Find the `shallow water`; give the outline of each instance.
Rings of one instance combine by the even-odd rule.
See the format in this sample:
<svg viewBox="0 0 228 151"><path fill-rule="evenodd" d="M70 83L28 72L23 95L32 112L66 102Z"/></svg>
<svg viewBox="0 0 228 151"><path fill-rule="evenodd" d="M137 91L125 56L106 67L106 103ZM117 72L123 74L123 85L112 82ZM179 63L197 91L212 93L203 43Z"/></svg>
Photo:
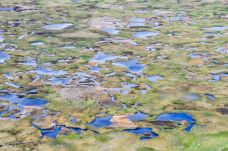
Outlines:
<svg viewBox="0 0 228 151"><path fill-rule="evenodd" d="M140 128L132 129L126 129L123 131L127 132L132 133L136 135L139 135L140 136L140 140L148 140L154 138L158 136L159 135L155 133L151 130L153 129L149 127L138 127Z"/></svg>
<svg viewBox="0 0 228 151"><path fill-rule="evenodd" d="M0 52L0 64L3 64L6 60L10 59L10 55L6 54L7 53Z"/></svg>
<svg viewBox="0 0 228 151"><path fill-rule="evenodd" d="M131 61L121 62L114 62L113 65L121 67L127 68L129 72L135 73L139 73L143 70L144 66L143 64L136 63L138 62L135 60L129 60Z"/></svg>
<svg viewBox="0 0 228 151"><path fill-rule="evenodd" d="M228 26L215 26L207 29L210 29L208 30L219 31L223 31L227 29L228 29Z"/></svg>
<svg viewBox="0 0 228 151"><path fill-rule="evenodd" d="M186 121L188 122L188 126L185 129L186 132L190 132L191 130L194 126L195 125L195 121L192 116L186 113L181 112L179 113L165 113L158 116L156 118L157 121L172 121L177 122Z"/></svg>
<svg viewBox="0 0 228 151"><path fill-rule="evenodd" d="M149 117L149 115L141 112L139 111L138 110L135 114L131 115L128 116L128 119L132 121L141 121L148 117Z"/></svg>
<svg viewBox="0 0 228 151"><path fill-rule="evenodd" d="M0 100L6 100L10 102L10 103L14 103L19 104L23 106L43 106L47 104L48 102L48 101L43 99L37 98L25 98L21 97L23 98L16 96L18 95L12 94L4 94L6 95L1 95L0 98Z"/></svg>
<svg viewBox="0 0 228 151"><path fill-rule="evenodd" d="M38 68L35 70L31 72L41 75L55 76L59 76L67 74L66 73L66 71L60 70L55 70L43 68Z"/></svg>
<svg viewBox="0 0 228 151"><path fill-rule="evenodd" d="M63 23L61 24L52 24L43 26L43 29L47 30L56 31L56 30L59 31L57 30L62 30L67 28L71 26L73 26L73 24L69 23Z"/></svg>
<svg viewBox="0 0 228 151"><path fill-rule="evenodd" d="M102 31L107 33L111 35L116 35L120 33L120 31L116 29L112 28L106 28L102 29Z"/></svg>
<svg viewBox="0 0 228 151"><path fill-rule="evenodd" d="M107 55L103 53L99 52L101 53L97 53L94 58L90 60L90 62L105 63L106 61L110 61L114 60L118 58L118 56L111 55Z"/></svg>
<svg viewBox="0 0 228 151"><path fill-rule="evenodd" d="M148 80L152 82L157 82L164 79L164 77L160 75L155 75L147 77Z"/></svg>
<svg viewBox="0 0 228 151"><path fill-rule="evenodd" d="M112 116L108 115L109 116L102 117L98 117L93 120L93 121L88 124L90 126L94 128L99 128L108 127L112 125L111 118L112 120Z"/></svg>
<svg viewBox="0 0 228 151"><path fill-rule="evenodd" d="M4 37L0 36L0 43L4 41Z"/></svg>
<svg viewBox="0 0 228 151"><path fill-rule="evenodd" d="M196 150L203 146L205 151L214 148L225 149L225 137L219 137L226 130L227 100L227 47L227 41L226 6L224 0L216 1L174 1L139 0L115 1L91 1L65 0L45 1L1 0L0 13L0 118L0 136L6 136L0 147L21 150L36 150L40 148L55 150L59 145L61 149L86 149L91 150L95 149L118 150L120 145L122 150L143 150L146 146L162 151L169 148L175 150ZM188 131L194 130L192 134L186 133L186 140L191 139L191 142L199 142L198 147L193 144L174 143L182 134L178 132L178 126ZM151 146L122 131L124 129L139 136L141 140L150 139L161 134L156 140L148 142ZM66 137L61 137L69 134L73 134L85 130L79 128L85 128L89 132L80 136L70 135ZM31 128L31 124L38 124L42 130ZM198 140L205 140L213 143L206 145ZM124 145L126 139L120 135L126 135L129 145ZM47 137L40 142L39 136ZM114 145L109 145L113 140L117 140ZM47 138L56 138L60 136L58 140L51 140ZM211 137L210 132L215 132L215 136ZM34 145L26 143L26 139ZM194 127L197 120L198 126Z"/></svg>
<svg viewBox="0 0 228 151"><path fill-rule="evenodd" d="M66 85L70 84L71 80L70 78L53 78L48 80L52 83L50 84L57 85Z"/></svg>
<svg viewBox="0 0 228 151"><path fill-rule="evenodd" d="M139 32L135 32L133 35L133 37L141 39L145 39L150 37L154 37L160 34L159 33L159 32L144 31L143 31Z"/></svg>
<svg viewBox="0 0 228 151"><path fill-rule="evenodd" d="M41 46L45 44L46 43L40 42L34 42L30 44L33 46Z"/></svg>

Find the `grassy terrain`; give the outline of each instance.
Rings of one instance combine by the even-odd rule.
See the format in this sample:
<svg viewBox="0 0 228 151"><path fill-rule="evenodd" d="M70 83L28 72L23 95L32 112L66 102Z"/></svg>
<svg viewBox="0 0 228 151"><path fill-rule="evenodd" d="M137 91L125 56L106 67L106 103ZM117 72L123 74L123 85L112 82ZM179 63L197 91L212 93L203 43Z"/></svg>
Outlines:
<svg viewBox="0 0 228 151"><path fill-rule="evenodd" d="M228 73L228 46L227 30L214 31L207 28L218 26L224 26L228 27L227 4L226 0L183 0L179 3L175 0L166 1L162 0L82 0L78 2L67 0L1 0L0 7L12 7L17 6L24 10L19 12L13 11L0 11L0 28L6 31L1 35L5 38L0 47L0 51L9 54L11 58L0 65L0 90L8 90L9 92L21 94L35 88L38 92L32 95L26 93L26 96L46 99L49 103L43 108L60 113L52 117L60 123L88 129L81 134L70 133L69 135L60 135L56 139L44 138L40 139L41 133L33 126L33 115L15 120L0 119L0 150L34 150L89 151L228 151L228 115L219 113L216 109L221 108L228 108L228 79L226 75L216 82L210 82L212 74ZM139 87L131 89L129 94L123 95L117 93L109 92L116 99L115 103L103 101L108 95L101 96L97 92L97 99L88 95L86 99L80 98L65 97L59 93L65 87L45 84L51 77L43 75L42 80L33 82L36 74L31 72L35 67L22 65L26 57L31 57L35 59L39 67L49 67L54 70L65 70L68 74L60 77L73 77L76 72L83 72L95 76L101 87L106 88L112 88L121 87L123 83L134 83ZM139 110L150 115L145 121L135 122L140 127L151 127L159 136L150 140L143 141L137 136L126 132L122 132L123 128L109 128L93 129L86 124L98 116L111 115L129 115ZM134 80L126 75L127 69L112 65L111 61L99 65L103 70L98 73L90 73L90 61L98 52L119 56L124 56L131 60L135 59L140 63L144 64L143 73ZM183 126L170 129L152 124L156 116L167 112L184 112L193 116L197 123L189 133L185 132ZM120 30L119 35L110 35L95 27L96 22L92 22L105 17L115 23L106 23ZM47 31L42 28L45 24L72 23L73 27L61 31L53 32ZM129 18L147 18L147 27L127 28ZM135 32L144 30L160 32L158 36L144 39L138 39L131 36ZM135 46L128 43L108 42L119 38L130 39L139 44ZM157 74L164 76L164 80L154 83L150 81L146 77ZM198 94L199 99L192 101L183 98L187 94ZM67 116L75 116L79 122L75 124L67 122ZM24 86L17 88L5 85L6 80ZM207 100L206 93L216 96L216 101ZM7 79L3 74L10 72L15 78L11 80ZM225 47L226 53L219 53L214 50L220 47ZM32 46L31 43L40 41L46 44L41 46ZM149 51L145 49L150 45L156 46L156 51ZM146 94L141 95L140 90L145 88L150 87ZM63 46L75 45L74 49L64 49ZM191 54L201 54L200 58L192 58ZM157 21L162 25L158 28L153 26ZM115 72L115 76L105 76L111 72ZM19 26L13 27L14 22L20 22ZM128 108L122 108L123 103ZM93 133L94 129L100 133ZM59 60L68 60L63 63ZM106 43L98 43L103 40Z"/></svg>

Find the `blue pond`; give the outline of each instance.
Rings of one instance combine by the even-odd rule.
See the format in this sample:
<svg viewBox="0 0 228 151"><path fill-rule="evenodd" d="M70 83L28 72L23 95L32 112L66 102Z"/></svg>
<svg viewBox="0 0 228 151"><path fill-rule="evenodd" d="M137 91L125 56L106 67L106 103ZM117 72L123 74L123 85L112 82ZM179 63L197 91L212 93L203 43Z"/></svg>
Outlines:
<svg viewBox="0 0 228 151"><path fill-rule="evenodd" d="M227 29L228 29L228 26L217 26L209 28L210 30L219 31L223 31Z"/></svg>
<svg viewBox="0 0 228 151"><path fill-rule="evenodd" d="M216 97L214 95L207 93L205 94L204 94L207 98L207 99L211 101L215 101L216 99Z"/></svg>
<svg viewBox="0 0 228 151"><path fill-rule="evenodd" d="M145 26L146 19L144 18L133 18L129 19L129 22L128 27L132 28L137 27L141 27Z"/></svg>
<svg viewBox="0 0 228 151"><path fill-rule="evenodd" d="M4 113L5 114L9 115L6 117L9 119L14 119L19 118L14 115L18 113L18 112L22 112L24 108L22 106L13 104L14 105L11 105L7 108L8 109L0 112L0 117L3 117Z"/></svg>
<svg viewBox="0 0 228 151"><path fill-rule="evenodd" d="M98 117L94 120L88 124L90 126L94 128L108 127L112 125L111 118L112 120L112 116L110 115L103 117Z"/></svg>
<svg viewBox="0 0 228 151"><path fill-rule="evenodd" d="M200 96L196 94L192 93L188 94L185 94L183 97L184 100L189 101L195 101L200 99Z"/></svg>
<svg viewBox="0 0 228 151"><path fill-rule="evenodd" d="M122 67L127 68L129 72L138 73L140 73L144 67L144 64L138 64L136 60L129 60L131 61L121 62L116 62L112 64L118 66Z"/></svg>
<svg viewBox="0 0 228 151"><path fill-rule="evenodd" d="M168 121L177 122L186 121L188 122L188 126L185 129L186 132L190 132L192 128L195 124L195 121L191 115L181 112L179 113L165 113L158 116L156 118L157 121Z"/></svg>
<svg viewBox="0 0 228 151"><path fill-rule="evenodd" d="M79 134L81 133L82 129L78 128L69 127L61 126L56 126L50 129L39 129L41 133L42 136L40 137L42 138L46 136L46 137L53 138L53 139L57 137L58 135L62 130L62 128L66 128L71 131L76 133ZM66 134L67 133L63 134L66 135Z"/></svg>
<svg viewBox="0 0 228 151"><path fill-rule="evenodd" d="M133 37L141 39L144 39L149 37L153 37L159 35L159 32L146 31L142 31L140 32L135 32L133 35Z"/></svg>
<svg viewBox="0 0 228 151"><path fill-rule="evenodd" d="M30 57L26 58L26 61L22 63L20 63L20 64L28 66L33 66L33 67L37 66L36 60L33 58Z"/></svg>
<svg viewBox="0 0 228 151"><path fill-rule="evenodd" d="M2 7L1 9L0 7L0 11L13 11L17 8L13 7Z"/></svg>
<svg viewBox="0 0 228 151"><path fill-rule="evenodd" d="M153 75L147 78L147 79L152 82L156 82L160 80L164 79L164 77L160 75Z"/></svg>
<svg viewBox="0 0 228 151"><path fill-rule="evenodd" d="M116 29L112 28L106 28L102 29L102 31L107 33L111 35L115 35L119 34L120 31Z"/></svg>
<svg viewBox="0 0 228 151"><path fill-rule="evenodd" d="M60 70L55 70L40 68L35 69L34 71L31 71L40 75L57 76L64 75L66 74L66 71Z"/></svg>
<svg viewBox="0 0 228 151"><path fill-rule="evenodd" d="M1 96L0 95L0 100L6 100L10 102L10 103L14 103L19 104L23 106L43 106L47 104L48 103L47 100L36 98L19 98L17 95L13 94L6 94Z"/></svg>
<svg viewBox="0 0 228 151"><path fill-rule="evenodd" d="M54 78L50 79L50 80L53 85L68 85L71 81L71 79L69 78Z"/></svg>
<svg viewBox="0 0 228 151"><path fill-rule="evenodd" d="M1 35L0 38L0 43L4 41L4 39Z"/></svg>
<svg viewBox="0 0 228 151"><path fill-rule="evenodd" d="M10 82L5 82L5 85L16 88L21 88L21 86L17 84Z"/></svg>
<svg viewBox="0 0 228 151"><path fill-rule="evenodd" d="M46 43L40 42L34 42L30 44L33 46L41 46L45 44Z"/></svg>
<svg viewBox="0 0 228 151"><path fill-rule="evenodd" d="M228 49L225 47L219 47L214 50L219 53L224 54L228 53Z"/></svg>
<svg viewBox="0 0 228 151"><path fill-rule="evenodd" d="M143 120L149 116L148 114L143 113L139 111L138 111L133 115L129 115L128 118L129 120L134 121L139 121Z"/></svg>
<svg viewBox="0 0 228 151"><path fill-rule="evenodd" d="M51 129L40 129L41 135L42 135L41 138L43 138L45 136L51 138L56 138L57 136L61 131L61 127L59 126L60 127L55 127Z"/></svg>
<svg viewBox="0 0 228 151"><path fill-rule="evenodd" d="M212 75L212 82L215 81L219 81L221 79L221 75Z"/></svg>
<svg viewBox="0 0 228 151"><path fill-rule="evenodd" d="M94 58L90 60L91 62L104 63L107 61L109 61L114 60L118 58L118 56L108 55L107 55L103 53L100 53L96 54Z"/></svg>
<svg viewBox="0 0 228 151"><path fill-rule="evenodd" d="M153 129L149 127L139 127L141 128L131 129L126 129L123 131L135 134L140 136L140 140L148 140L154 138L158 136L159 135L155 133L151 130Z"/></svg>
<svg viewBox="0 0 228 151"><path fill-rule="evenodd" d="M3 74L5 78L12 80L14 79L13 75L10 73L6 73L4 74Z"/></svg>
<svg viewBox="0 0 228 151"><path fill-rule="evenodd" d="M8 54L1 52L0 53L0 64L3 64L6 60L10 59L10 56Z"/></svg>
<svg viewBox="0 0 228 151"><path fill-rule="evenodd" d="M143 23L147 20L144 18L131 18L130 17L129 22L132 22Z"/></svg>
<svg viewBox="0 0 228 151"><path fill-rule="evenodd" d="M43 29L48 30L62 30L67 28L73 25L74 24L67 23L64 23L60 24L52 24L43 26Z"/></svg>
<svg viewBox="0 0 228 151"><path fill-rule="evenodd" d="M99 72L100 71L100 67L98 66L93 66L89 69L93 72Z"/></svg>

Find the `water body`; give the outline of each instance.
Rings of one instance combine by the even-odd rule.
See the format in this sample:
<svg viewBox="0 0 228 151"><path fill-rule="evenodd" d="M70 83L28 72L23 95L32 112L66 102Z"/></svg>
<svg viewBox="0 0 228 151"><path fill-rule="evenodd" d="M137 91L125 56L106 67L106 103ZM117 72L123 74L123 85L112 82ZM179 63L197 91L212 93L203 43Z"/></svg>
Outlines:
<svg viewBox="0 0 228 151"><path fill-rule="evenodd" d="M206 96L209 101L216 101L216 97L214 95L207 93L203 94Z"/></svg>
<svg viewBox="0 0 228 151"><path fill-rule="evenodd" d="M136 135L139 135L140 136L140 140L148 140L154 138L158 136L159 135L155 133L151 130L153 129L149 127L138 127L140 128L132 129L126 129L123 131L127 132L132 133Z"/></svg>
<svg viewBox="0 0 228 151"><path fill-rule="evenodd" d="M131 60L129 61L121 62L117 62L113 63L113 65L121 67L127 68L129 72L138 73L140 73L143 69L145 65L143 64L136 63L138 62L135 60Z"/></svg>
<svg viewBox="0 0 228 151"><path fill-rule="evenodd" d="M159 33L159 32L145 31L141 31L139 32L135 32L133 35L133 37L141 39L145 39L150 37L154 37L160 34Z"/></svg>
<svg viewBox="0 0 228 151"><path fill-rule="evenodd" d="M160 75L155 75L147 77L148 80L152 82L157 82L164 79L164 77Z"/></svg>
<svg viewBox="0 0 228 151"><path fill-rule="evenodd" d="M20 88L23 87L19 85L11 82L5 82L5 85L16 88Z"/></svg>
<svg viewBox="0 0 228 151"><path fill-rule="evenodd" d="M127 27L132 28L140 27L144 27L146 22L146 19L144 18L131 18L130 20L129 18L129 22L127 26Z"/></svg>
<svg viewBox="0 0 228 151"><path fill-rule="evenodd" d="M20 64L28 66L36 67L37 65L36 60L33 58L30 57L26 58L25 62L19 63Z"/></svg>
<svg viewBox="0 0 228 151"><path fill-rule="evenodd" d="M61 24L52 24L43 26L43 29L47 30L56 31L65 29L71 26L73 26L73 24L69 23L63 23Z"/></svg>
<svg viewBox="0 0 228 151"><path fill-rule="evenodd" d="M192 93L188 94L184 94L183 96L183 99L187 101L195 101L200 99L200 96L196 94Z"/></svg>
<svg viewBox="0 0 228 151"><path fill-rule="evenodd" d="M69 78L53 78L48 80L52 83L50 84L57 85L69 85L71 81L71 79Z"/></svg>
<svg viewBox="0 0 228 151"><path fill-rule="evenodd" d="M120 33L120 31L116 29L112 28L103 28L102 31L111 35L116 35Z"/></svg>
<svg viewBox="0 0 228 151"><path fill-rule="evenodd" d="M6 60L10 59L10 55L6 54L7 53L0 52L0 64L3 64Z"/></svg>
<svg viewBox="0 0 228 151"><path fill-rule="evenodd" d="M21 98L19 97L15 94L4 94L6 95L1 95L0 98L0 100L6 100L10 102L10 103L14 103L19 104L23 106L36 106L40 107L45 105L49 102L48 101L43 99L37 98L23 98L23 97Z"/></svg>
<svg viewBox="0 0 228 151"><path fill-rule="evenodd" d="M207 29L215 31L223 31L228 29L228 26L213 26L215 27L207 28Z"/></svg>
<svg viewBox="0 0 228 151"><path fill-rule="evenodd" d="M4 37L0 36L0 43L4 41Z"/></svg>
<svg viewBox="0 0 228 151"><path fill-rule="evenodd" d="M188 122L188 126L185 129L186 132L190 132L193 127L194 126L196 121L194 120L192 116L186 113L182 112L178 113L165 113L158 116L156 118L157 121L166 121L177 122L186 121Z"/></svg>
<svg viewBox="0 0 228 151"><path fill-rule="evenodd" d="M94 58L90 60L90 62L105 63L106 61L110 61L114 60L118 58L118 56L111 55L107 55L103 53L100 52L96 54Z"/></svg>
<svg viewBox="0 0 228 151"><path fill-rule="evenodd" d="M15 11L17 9L14 7L2 7L1 6L0 11Z"/></svg>
<svg viewBox="0 0 228 151"><path fill-rule="evenodd" d="M82 130L81 128L68 127L61 125L57 125L50 129L41 129L35 126L37 128L38 128L41 134L41 138L46 137L53 138L51 139L57 138L61 131L62 133L63 131L63 129L67 129L69 131L74 132L78 134L81 134ZM63 134L63 135L67 135L67 132L66 132L64 133Z"/></svg>
<svg viewBox="0 0 228 151"><path fill-rule="evenodd" d="M138 110L135 114L131 115L128 116L128 119L132 121L141 121L148 117L149 117L149 115L145 113L143 113L139 111Z"/></svg>
<svg viewBox="0 0 228 151"><path fill-rule="evenodd" d="M97 128L108 127L112 125L111 118L112 120L112 116L108 115L109 116L102 117L98 117L93 120L93 121L88 124L90 126L94 128Z"/></svg>
<svg viewBox="0 0 228 151"><path fill-rule="evenodd" d="M40 42L34 42L30 44L33 46L41 46L45 44L46 43Z"/></svg>
<svg viewBox="0 0 228 151"><path fill-rule="evenodd" d="M55 76L59 76L67 74L67 72L62 70L55 70L42 68L38 68L33 71L31 72L41 75Z"/></svg>

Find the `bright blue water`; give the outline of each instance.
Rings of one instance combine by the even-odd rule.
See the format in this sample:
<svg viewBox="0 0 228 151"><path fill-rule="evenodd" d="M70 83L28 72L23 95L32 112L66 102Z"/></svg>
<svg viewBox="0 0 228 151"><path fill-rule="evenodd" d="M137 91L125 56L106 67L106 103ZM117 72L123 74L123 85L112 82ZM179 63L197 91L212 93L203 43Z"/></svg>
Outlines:
<svg viewBox="0 0 228 151"><path fill-rule="evenodd" d="M0 100L6 100L10 102L10 103L14 103L19 104L23 106L43 106L47 104L48 102L47 100L36 98L21 98L14 94L7 94L0 96Z"/></svg>
<svg viewBox="0 0 228 151"><path fill-rule="evenodd" d="M135 114L131 115L128 116L128 119L132 121L139 121L143 120L148 117L149 117L149 115L141 112L139 111L138 110Z"/></svg>
<svg viewBox="0 0 228 151"><path fill-rule="evenodd" d="M116 62L112 64L114 65L127 68L129 72L138 73L140 73L144 67L144 64L138 64L136 60L129 60L131 61L121 62Z"/></svg>
<svg viewBox="0 0 228 151"><path fill-rule="evenodd" d="M94 119L96 120L94 120L88 124L90 126L94 128L108 127L112 125L111 118L112 120L112 116L109 115L104 117L98 117Z"/></svg>
<svg viewBox="0 0 228 151"><path fill-rule="evenodd" d="M126 129L123 131L135 134L140 136L140 140L148 140L154 138L158 136L159 135L155 133L151 130L153 129L149 127L138 127L140 128L132 129Z"/></svg>
<svg viewBox="0 0 228 151"><path fill-rule="evenodd" d="M182 112L178 113L165 113L158 116L156 118L157 121L175 121L173 122L187 121L189 125L185 128L186 133L187 132L190 132L192 128L195 124L195 121L192 116L186 113Z"/></svg>
<svg viewBox="0 0 228 151"><path fill-rule="evenodd" d="M41 138L46 137L44 136L51 138L56 138L57 136L61 131L62 127L60 126L56 127L55 127L51 129L40 129L41 135L42 135Z"/></svg>

